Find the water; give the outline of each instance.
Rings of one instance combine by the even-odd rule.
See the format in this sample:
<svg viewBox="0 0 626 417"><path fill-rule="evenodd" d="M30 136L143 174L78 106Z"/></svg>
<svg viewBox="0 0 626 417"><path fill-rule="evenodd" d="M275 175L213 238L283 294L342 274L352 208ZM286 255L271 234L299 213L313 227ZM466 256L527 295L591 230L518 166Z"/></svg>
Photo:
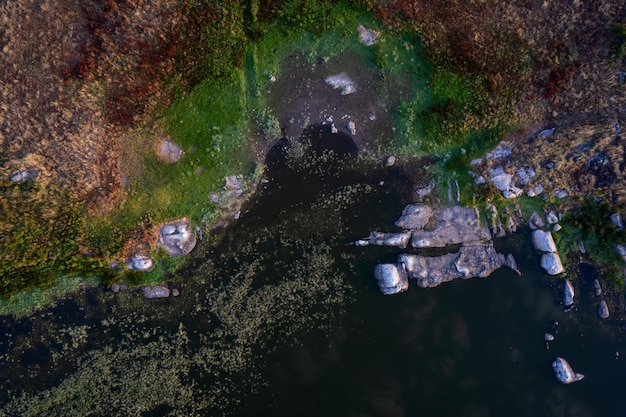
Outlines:
<svg viewBox="0 0 626 417"><path fill-rule="evenodd" d="M620 311L604 322L597 317L590 287L582 284L578 312L563 313L558 303L561 282L543 276L526 231L497 245L513 250L524 276L502 269L485 279L456 280L433 289L420 289L412 282L408 292L386 297L379 292L372 274L375 263L394 261L399 251L394 248L358 248L346 244L374 229L389 230L404 205L413 201L413 188L429 183L423 161L410 161L386 168L382 161L355 161L357 151L348 135L331 136L327 127L308 129L301 141L284 140L269 154L268 182L245 210L240 220L222 235L202 244L182 273L179 299L144 300L136 293L113 294L96 289L77 294L55 307L18 322L4 318L0 370L3 376L0 415L114 415L169 416L178 415L301 416L598 416L625 415L626 405L622 395L626 364L614 354L624 348L625 335L619 329ZM550 365L555 356L565 357L576 371L587 375L583 381L567 386L557 383ZM548 349L542 337L548 330L557 336Z"/></svg>

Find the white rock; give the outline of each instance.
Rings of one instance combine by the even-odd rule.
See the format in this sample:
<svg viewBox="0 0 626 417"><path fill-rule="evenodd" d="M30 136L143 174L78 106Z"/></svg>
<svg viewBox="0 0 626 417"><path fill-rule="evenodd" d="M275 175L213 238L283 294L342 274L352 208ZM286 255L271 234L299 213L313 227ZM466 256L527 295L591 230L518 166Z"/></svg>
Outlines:
<svg viewBox="0 0 626 417"><path fill-rule="evenodd" d="M355 123L351 120L347 123L347 127L351 134L354 135L356 134L356 127Z"/></svg>
<svg viewBox="0 0 626 417"><path fill-rule="evenodd" d="M551 211L547 211L546 214L546 222L551 225L551 224L555 224L559 221L558 217L555 213Z"/></svg>
<svg viewBox="0 0 626 417"><path fill-rule="evenodd" d="M382 293L387 295L399 293L408 289L408 279L403 265L391 264L380 264L375 267L374 275L378 281L379 287Z"/></svg>
<svg viewBox="0 0 626 417"><path fill-rule="evenodd" d="M599 280L598 279L594 279L593 285L594 287L594 292L596 296L600 296L602 293L602 288Z"/></svg>
<svg viewBox="0 0 626 417"><path fill-rule="evenodd" d="M556 232L560 231L562 229L561 225L557 223L553 227L553 231Z"/></svg>
<svg viewBox="0 0 626 417"><path fill-rule="evenodd" d="M557 248L550 232L537 229L533 231L532 236L533 242L535 249L544 252L550 252L554 253L557 252Z"/></svg>
<svg viewBox="0 0 626 417"><path fill-rule="evenodd" d="M611 215L611 219L614 224L618 230L624 229L623 228L623 219L621 213L615 213Z"/></svg>
<svg viewBox="0 0 626 417"><path fill-rule="evenodd" d="M574 298L575 294L574 289L571 283L568 279L565 279L564 283L563 300L563 305L567 307L568 306L572 305L574 302Z"/></svg>
<svg viewBox="0 0 626 417"><path fill-rule="evenodd" d="M546 137L550 136L555 133L555 128L549 128L551 129L546 129L539 132L536 136L539 137Z"/></svg>
<svg viewBox="0 0 626 417"><path fill-rule="evenodd" d="M32 169L25 169L27 170L20 171L10 176L9 179L12 182L25 182L36 178L39 174L38 170Z"/></svg>
<svg viewBox="0 0 626 417"><path fill-rule="evenodd" d="M544 336L544 340L547 341L553 341L555 339L554 335L553 335L549 333L545 333Z"/></svg>
<svg viewBox="0 0 626 417"><path fill-rule="evenodd" d="M155 267L154 262L148 257L141 255L136 255L131 258L129 258L126 264L127 268L133 270L137 271L146 272L152 271Z"/></svg>
<svg viewBox="0 0 626 417"><path fill-rule="evenodd" d="M564 269L561 262L559 255L555 253L548 253L543 255L542 255L540 263L541 267L550 275L557 275L564 272Z"/></svg>
<svg viewBox="0 0 626 417"><path fill-rule="evenodd" d="M475 158L477 159L473 159L470 163L470 165L478 165L482 164L483 160L483 158Z"/></svg>
<svg viewBox="0 0 626 417"><path fill-rule="evenodd" d="M492 151L487 153L486 156L489 159L497 159L507 157L511 155L513 150L513 148L500 144Z"/></svg>
<svg viewBox="0 0 626 417"><path fill-rule="evenodd" d="M386 166L390 167L394 165L396 161L396 160L395 156L390 156L387 158L386 165Z"/></svg>
<svg viewBox="0 0 626 417"><path fill-rule="evenodd" d="M575 373L572 369L568 362L564 358L557 357L552 364L557 380L565 384L568 384L582 380L584 378L584 374Z"/></svg>
<svg viewBox="0 0 626 417"><path fill-rule="evenodd" d="M564 189L554 190L553 194L555 197L560 199L565 198L569 196L569 193Z"/></svg>
<svg viewBox="0 0 626 417"><path fill-rule="evenodd" d="M170 296L170 291L167 287L159 286L143 286L142 290L144 298L150 299L159 298L166 298Z"/></svg>

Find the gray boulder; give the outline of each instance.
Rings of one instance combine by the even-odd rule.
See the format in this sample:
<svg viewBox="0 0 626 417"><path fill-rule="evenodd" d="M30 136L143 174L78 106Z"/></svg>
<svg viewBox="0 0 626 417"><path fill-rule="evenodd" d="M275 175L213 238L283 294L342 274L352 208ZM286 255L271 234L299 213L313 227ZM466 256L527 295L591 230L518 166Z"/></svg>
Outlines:
<svg viewBox="0 0 626 417"><path fill-rule="evenodd" d="M435 247L444 247L451 244L455 244L467 242L486 241L492 238L486 225L481 225L479 219L477 211L474 209L457 206L443 208L439 211L436 218L436 226L431 230L417 230L412 232L411 245L416 248Z"/></svg>
<svg viewBox="0 0 626 417"><path fill-rule="evenodd" d="M510 269L514 271L519 275L521 275L521 271L519 269L516 261L513 255L509 253L506 257L506 261L505 265Z"/></svg>
<svg viewBox="0 0 626 417"><path fill-rule="evenodd" d="M536 213L538 212L533 211L529 220L529 226L531 230L540 229L544 227L545 226L544 222L541 217Z"/></svg>
<svg viewBox="0 0 626 417"><path fill-rule="evenodd" d="M170 291L167 287L159 286L142 286L143 297L148 299L161 298L166 298L170 296Z"/></svg>
<svg viewBox="0 0 626 417"><path fill-rule="evenodd" d="M552 364L557 380L565 384L568 384L582 380L585 376L583 374L575 373L572 369L568 362L564 358L557 357Z"/></svg>
<svg viewBox="0 0 626 417"><path fill-rule="evenodd" d="M422 204L410 204L405 207L400 218L395 223L396 226L406 229L413 230L423 229L433 215L433 211L429 206Z"/></svg>
<svg viewBox="0 0 626 417"><path fill-rule="evenodd" d="M407 275L404 269L403 265L393 264L380 264L375 267L374 274L378 282L378 286L383 294L388 295L402 292L408 289L408 282Z"/></svg>
<svg viewBox="0 0 626 417"><path fill-rule="evenodd" d="M558 223L559 220L557 214L552 211L547 211L546 214L546 222L550 225Z"/></svg>
<svg viewBox="0 0 626 417"><path fill-rule="evenodd" d="M550 275L557 275L563 273L564 271L559 255L555 253L547 253L542 256L540 262L541 267Z"/></svg>
<svg viewBox="0 0 626 417"><path fill-rule="evenodd" d="M599 316L603 319L608 319L610 315L608 306L605 300L601 300L598 305L597 308L597 312Z"/></svg>
<svg viewBox="0 0 626 417"><path fill-rule="evenodd" d="M398 247L404 249L409 243L411 236L411 231L395 232L391 232L389 233L373 231L368 238L358 240L352 243L356 246L366 246L370 245L381 246L389 246Z"/></svg>
<svg viewBox="0 0 626 417"><path fill-rule="evenodd" d="M557 248L550 232L537 229L532 232L533 244L536 250L544 252L557 253Z"/></svg>
<svg viewBox="0 0 626 417"><path fill-rule="evenodd" d="M458 253L446 254L435 257L428 257L412 254L399 254L398 262L404 265L409 278L416 278L418 286L426 288L434 287L457 278L466 279L474 277L486 277L506 263L504 255L498 254L491 245L475 244L477 245L462 246Z"/></svg>
<svg viewBox="0 0 626 417"><path fill-rule="evenodd" d="M167 223L161 226L158 237L157 247L161 247L171 256L178 256L185 255L191 252L195 246L197 241L195 234L187 219L185 218L179 220Z"/></svg>

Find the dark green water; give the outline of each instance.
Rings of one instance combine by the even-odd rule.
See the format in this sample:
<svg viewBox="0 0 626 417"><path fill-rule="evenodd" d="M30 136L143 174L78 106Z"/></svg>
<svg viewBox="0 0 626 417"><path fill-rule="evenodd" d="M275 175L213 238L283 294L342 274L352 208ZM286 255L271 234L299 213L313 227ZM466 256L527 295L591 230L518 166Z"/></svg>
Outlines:
<svg viewBox="0 0 626 417"><path fill-rule="evenodd" d="M379 292L372 272L376 263L394 261L399 251L392 248L357 248L346 244L376 229L389 231L404 205L413 201L413 190L431 181L423 167L428 161L412 161L385 168L383 161L355 162L356 149L348 137L311 129L304 136L304 144L283 140L269 155L269 180L233 227L199 247L175 284L182 291L178 299L144 300L137 293L112 294L96 288L78 293L54 308L17 321L4 317L0 347L1 401L0 415L111 415L172 416L177 415L290 416L615 416L626 414L626 400L623 395L626 359L615 359L615 351L623 352L626 337L619 329L621 311L605 322L596 317L591 288L581 279L578 311L563 313L558 303L561 283L542 274L527 231L497 245L513 250L524 276L502 269L486 279L457 280L429 290L412 285L406 293L385 297ZM565 357L576 371L587 375L583 381L567 386L556 381L550 363L557 356ZM558 331L548 350L542 335Z"/></svg>

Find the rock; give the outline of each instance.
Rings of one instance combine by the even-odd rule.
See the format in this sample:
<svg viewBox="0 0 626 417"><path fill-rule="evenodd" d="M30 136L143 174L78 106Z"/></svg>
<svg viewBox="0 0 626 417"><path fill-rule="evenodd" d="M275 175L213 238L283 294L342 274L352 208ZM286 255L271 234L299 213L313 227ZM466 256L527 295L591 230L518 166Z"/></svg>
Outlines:
<svg viewBox="0 0 626 417"><path fill-rule="evenodd" d="M557 224L554 225L552 230L555 232L557 232L561 230L562 229L561 225L557 223Z"/></svg>
<svg viewBox="0 0 626 417"><path fill-rule="evenodd" d="M370 235L368 238L359 240L353 243L357 246L365 246L369 245L384 246L393 246L398 247L402 249L406 248L410 240L411 236L411 231L384 233L386 232L377 232L375 231L370 233ZM367 242L367 245L362 243Z"/></svg>
<svg viewBox="0 0 626 417"><path fill-rule="evenodd" d="M566 306L571 306L574 302L574 298L575 294L574 289L571 283L568 279L564 279L563 301L563 305Z"/></svg>
<svg viewBox="0 0 626 417"><path fill-rule="evenodd" d="M187 219L183 217L183 219L178 220L162 225L159 231L157 244L157 248L161 247L171 256L179 256L188 254L192 251L196 244L196 236Z"/></svg>
<svg viewBox="0 0 626 417"><path fill-rule="evenodd" d="M515 232L517 231L515 222L512 217L508 217L507 220L506 227L510 234L516 233Z"/></svg>
<svg viewBox="0 0 626 417"><path fill-rule="evenodd" d="M151 258L146 256L137 254L127 260L126 264L127 268L133 270L137 271L146 272L152 271L155 267L154 263Z"/></svg>
<svg viewBox="0 0 626 417"><path fill-rule="evenodd" d="M558 254L554 253L548 253L543 255L542 255L540 263L541 267L550 275L557 275L564 272L564 269L561 262Z"/></svg>
<svg viewBox="0 0 626 417"><path fill-rule="evenodd" d="M616 227L618 231L624 230L623 229L623 219L621 213L613 213L611 216L611 220Z"/></svg>
<svg viewBox="0 0 626 417"><path fill-rule="evenodd" d="M458 253L446 254L435 257L428 257L411 254L401 254L398 258L398 263L403 264L409 278L416 278L418 286L425 288L434 287L442 283L458 278L466 279L474 277L487 277L495 270L506 264L506 260L504 256L496 252L491 244L474 244L461 247Z"/></svg>
<svg viewBox="0 0 626 417"><path fill-rule="evenodd" d="M367 28L362 25L358 25L357 29L359 33L359 38L360 42L367 46L373 45L380 34L379 32L372 30Z"/></svg>
<svg viewBox="0 0 626 417"><path fill-rule="evenodd" d="M478 165L482 164L483 160L483 158L477 158L470 161L470 165L475 166L473 165Z"/></svg>
<svg viewBox="0 0 626 417"><path fill-rule="evenodd" d="M555 339L554 335L553 335L549 333L545 333L544 336L544 340L547 341L553 341Z"/></svg>
<svg viewBox="0 0 626 417"><path fill-rule="evenodd" d="M492 182L497 189L502 192L502 195L506 198L510 199L519 197L523 192L523 190L515 186L512 181L513 177L512 175L504 171L504 168L500 167L496 167L498 168L488 170L489 175Z"/></svg>
<svg viewBox="0 0 626 417"><path fill-rule="evenodd" d="M346 95L351 94L357 91L356 85L346 73L340 73L340 74L328 76L325 80L326 84L330 85L334 89L340 89L340 95Z"/></svg>
<svg viewBox="0 0 626 417"><path fill-rule="evenodd" d="M127 285L129 284L123 283L119 285L119 289L120 291L124 291L128 290L129 286Z"/></svg>
<svg viewBox="0 0 626 417"><path fill-rule="evenodd" d="M242 183L242 179L243 179L242 175L231 175L226 177L225 178L225 186L224 186L226 190L242 190L243 185Z"/></svg>
<svg viewBox="0 0 626 417"><path fill-rule="evenodd" d="M179 145L172 141L165 139L167 140L162 141L157 150L157 154L159 158L163 161L167 163L174 163L178 161L181 157L183 153L182 149Z"/></svg>
<svg viewBox="0 0 626 417"><path fill-rule="evenodd" d="M569 195L568 191L564 189L558 189L560 190L555 190L554 189L553 194L555 197L560 199L567 198Z"/></svg>
<svg viewBox="0 0 626 417"><path fill-rule="evenodd" d="M219 201L219 195L216 193L213 193L209 194L209 200L214 203L218 203Z"/></svg>
<svg viewBox="0 0 626 417"><path fill-rule="evenodd" d="M431 230L416 230L412 232L411 245L416 248L435 247L444 247L448 245L469 242L486 241L492 238L486 226L480 224L478 214L475 209L458 206L443 207L437 214L435 227Z"/></svg>
<svg viewBox="0 0 626 417"><path fill-rule="evenodd" d="M600 282L598 279L594 279L593 285L594 289L594 293L596 296L600 296L602 294L602 290Z"/></svg>
<svg viewBox="0 0 626 417"><path fill-rule="evenodd" d="M380 264L375 266L374 275L378 281L378 285L382 293L386 295L399 293L408 289L408 281L406 273L402 265L392 264Z"/></svg>
<svg viewBox="0 0 626 417"><path fill-rule="evenodd" d="M533 168L531 167L521 167L516 170L516 176L520 185L524 186L528 184L530 181L536 174Z"/></svg>
<svg viewBox="0 0 626 417"><path fill-rule="evenodd" d="M513 255L509 253L506 257L505 265L510 269L514 271L519 275L521 275L521 271L519 269L515 259Z"/></svg>
<svg viewBox="0 0 626 417"><path fill-rule="evenodd" d="M585 245L584 247L584 242L581 240L579 240L577 246L578 244L578 248L580 252L580 253L585 254L586 252Z"/></svg>
<svg viewBox="0 0 626 417"><path fill-rule="evenodd" d="M615 246L615 247L617 254L621 257L624 262L626 262L626 245L622 244L619 244Z"/></svg>
<svg viewBox="0 0 626 417"><path fill-rule="evenodd" d="M544 252L550 252L554 253L558 251L557 250L555 243L550 232L537 229L532 232L533 244L536 250Z"/></svg>
<svg viewBox="0 0 626 417"><path fill-rule="evenodd" d="M460 189L458 181L455 179L454 181L456 193L455 194L455 199L456 203L460 203L461 197L460 193Z"/></svg>
<svg viewBox="0 0 626 417"><path fill-rule="evenodd" d="M608 306L605 300L601 300L598 305L597 308L597 312L600 318L604 319L608 319L610 315L609 311Z"/></svg>
<svg viewBox="0 0 626 417"><path fill-rule="evenodd" d="M553 128L548 128L550 129L545 129L539 132L535 135L538 138L543 138L551 136L555 131L557 129Z"/></svg>
<svg viewBox="0 0 626 417"><path fill-rule="evenodd" d="M178 297L180 295L180 291L176 288L172 289L171 293L172 297Z"/></svg>
<svg viewBox="0 0 626 417"><path fill-rule="evenodd" d="M527 191L527 195L532 198L533 197L535 197L542 193L544 189L542 184L537 184L536 186L531 189Z"/></svg>
<svg viewBox="0 0 626 417"><path fill-rule="evenodd" d="M538 216L537 212L533 211L529 220L529 227L533 230L540 229L544 227L545 225L543 221L539 215Z"/></svg>
<svg viewBox="0 0 626 417"><path fill-rule="evenodd" d="M421 204L412 204L405 207L400 218L395 223L395 225L404 229L415 230L423 229L433 215L433 211L429 206Z"/></svg>
<svg viewBox="0 0 626 417"><path fill-rule="evenodd" d="M568 384L582 380L585 376L583 374L575 373L572 369L568 362L564 358L557 357L552 364L557 380L565 384Z"/></svg>
<svg viewBox="0 0 626 417"><path fill-rule="evenodd" d="M522 213L520 205L516 203L514 206L514 213L519 219L523 218L523 213Z"/></svg>
<svg viewBox="0 0 626 417"><path fill-rule="evenodd" d="M423 188L419 189L416 190L417 195L421 198L425 197L431 194L431 193L435 186L434 183L430 183L428 186Z"/></svg>
<svg viewBox="0 0 626 417"><path fill-rule="evenodd" d="M13 174L9 177L9 181L18 183L20 182L24 182L29 181L34 179L39 175L39 171L35 169L26 169Z"/></svg>
<svg viewBox="0 0 626 417"><path fill-rule="evenodd" d="M170 296L170 291L167 287L159 286L142 286L143 297L147 299L162 298L166 298Z"/></svg>
<svg viewBox="0 0 626 417"><path fill-rule="evenodd" d="M557 214L552 211L547 211L546 214L546 222L550 225L558 223L559 220Z"/></svg>
<svg viewBox="0 0 626 417"><path fill-rule="evenodd" d="M111 286L111 291L114 293L118 293L120 290L120 285L117 283L113 283Z"/></svg>
<svg viewBox="0 0 626 417"><path fill-rule="evenodd" d="M477 177L476 177L474 182L478 185L485 184L487 183L487 181L485 177L481 175Z"/></svg>
<svg viewBox="0 0 626 417"><path fill-rule="evenodd" d="M348 130L349 130L352 135L355 135L356 133L356 126L355 124L351 119L347 124L346 126Z"/></svg>
<svg viewBox="0 0 626 417"><path fill-rule="evenodd" d="M389 156L386 161L386 166L390 167L394 165L396 161L396 158L393 156Z"/></svg>
<svg viewBox="0 0 626 417"><path fill-rule="evenodd" d="M500 144L492 151L487 153L486 156L487 159L498 159L507 157L511 155L514 148Z"/></svg>
<svg viewBox="0 0 626 417"><path fill-rule="evenodd" d="M595 176L594 188L604 188L609 187L614 184L617 178L613 165L608 155L602 152L599 152L589 159L586 169L586 173Z"/></svg>

